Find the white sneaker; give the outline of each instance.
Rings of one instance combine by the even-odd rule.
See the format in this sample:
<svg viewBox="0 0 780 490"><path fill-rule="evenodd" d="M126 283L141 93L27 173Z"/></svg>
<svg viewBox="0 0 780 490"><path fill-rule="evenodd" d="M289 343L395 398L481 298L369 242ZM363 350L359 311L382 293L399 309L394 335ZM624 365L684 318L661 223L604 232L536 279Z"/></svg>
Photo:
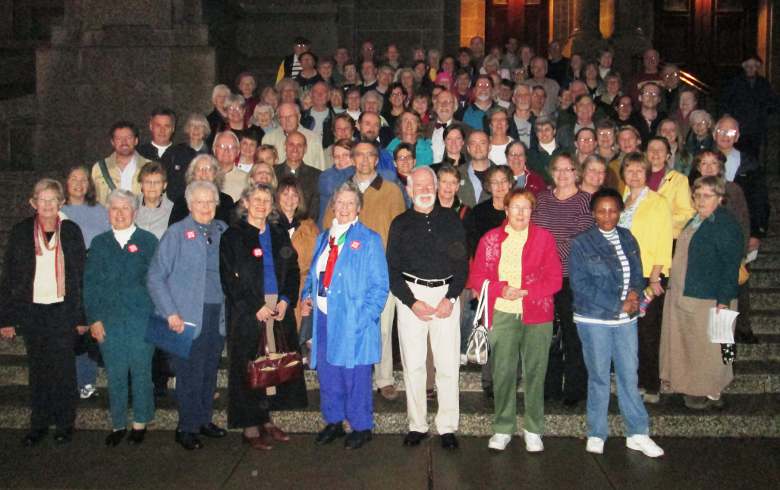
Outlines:
<svg viewBox="0 0 780 490"><path fill-rule="evenodd" d="M496 433L491 437L489 441L488 448L494 450L503 451L510 442L512 437L511 434L504 434Z"/></svg>
<svg viewBox="0 0 780 490"><path fill-rule="evenodd" d="M603 439L596 437L588 437L586 445L586 452L596 454L603 454L604 446L605 441Z"/></svg>
<svg viewBox="0 0 780 490"><path fill-rule="evenodd" d="M664 451L647 435L634 435L626 438L626 447L633 450L640 451L645 455L652 458L656 458L664 455Z"/></svg>
<svg viewBox="0 0 780 490"><path fill-rule="evenodd" d="M541 436L527 431L523 429L525 443L527 452L532 452L532 453L544 451L544 447Z"/></svg>
<svg viewBox="0 0 780 490"><path fill-rule="evenodd" d="M95 386L91 384L88 384L81 388L79 394L81 399L85 400L90 398L96 394L97 390Z"/></svg>

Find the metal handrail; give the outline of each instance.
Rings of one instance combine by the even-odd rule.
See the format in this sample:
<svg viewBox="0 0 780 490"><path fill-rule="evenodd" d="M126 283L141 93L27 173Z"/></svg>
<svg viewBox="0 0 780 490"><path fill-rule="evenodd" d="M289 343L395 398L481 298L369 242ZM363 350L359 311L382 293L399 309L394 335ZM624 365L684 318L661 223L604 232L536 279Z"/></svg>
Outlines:
<svg viewBox="0 0 780 490"><path fill-rule="evenodd" d="M691 73L680 69L678 71L680 80L684 83L707 95L711 94L714 90L712 86L703 81L699 79Z"/></svg>

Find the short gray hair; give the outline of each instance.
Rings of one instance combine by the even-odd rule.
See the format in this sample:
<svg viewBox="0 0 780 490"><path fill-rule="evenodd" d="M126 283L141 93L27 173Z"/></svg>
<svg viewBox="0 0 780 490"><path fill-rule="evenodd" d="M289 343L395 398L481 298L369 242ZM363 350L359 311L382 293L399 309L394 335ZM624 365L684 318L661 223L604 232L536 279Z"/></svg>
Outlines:
<svg viewBox="0 0 780 490"><path fill-rule="evenodd" d="M726 182L724 178L715 176L703 176L695 179L693 186L692 193L704 186L710 187L717 196L722 197L726 196Z"/></svg>
<svg viewBox="0 0 780 490"><path fill-rule="evenodd" d="M246 103L246 99L242 95L238 94L234 94L230 93L226 98L224 103L223 110L227 111L229 107L236 104L240 106L241 108L245 108Z"/></svg>
<svg viewBox="0 0 780 490"><path fill-rule="evenodd" d="M209 154L200 154L193 158L189 165L185 174L185 181L188 185L195 181L195 173L199 164L206 163L214 171L215 175L214 185L221 187L224 180L224 174L222 171L216 158Z"/></svg>
<svg viewBox="0 0 780 490"><path fill-rule="evenodd" d="M420 170L424 170L429 172L433 179L434 189L437 190L438 188L438 179L436 174L430 166L423 166L412 169L411 173L407 177L407 187L412 190L413 186L413 176L416 171Z"/></svg>
<svg viewBox="0 0 780 490"><path fill-rule="evenodd" d="M215 154L216 144L217 146L217 141L221 136L226 135L232 136L233 139L237 148L240 148L240 142L238 136L231 130L229 129L221 132L219 132L215 135L211 150L212 150L212 154Z"/></svg>
<svg viewBox="0 0 780 490"><path fill-rule="evenodd" d="M208 136L211 132L210 126L206 117L199 113L193 113L188 116L184 126L184 131L187 135L191 131L192 127L199 125L203 128L204 132L204 137Z"/></svg>
<svg viewBox="0 0 780 490"><path fill-rule="evenodd" d="M212 91L212 99L211 97L212 103L218 94L223 93L227 96L231 94L231 90L230 89L227 85L223 84L219 84L215 86L214 87Z"/></svg>
<svg viewBox="0 0 780 490"><path fill-rule="evenodd" d="M206 190L211 192L213 194L216 206L219 206L220 202L219 190L216 185L210 182L204 181L194 181L187 185L185 192L185 199L189 208L192 199L195 192L202 190Z"/></svg>
<svg viewBox="0 0 780 490"><path fill-rule="evenodd" d="M378 113L381 114L384 103L384 99L382 95L378 91L374 90L369 90L362 96L361 101L361 111L364 107L364 103L370 98L378 102Z"/></svg>
<svg viewBox="0 0 780 490"><path fill-rule="evenodd" d="M106 202L108 208L113 200L123 200L129 203L135 213L137 209L138 198L131 192L127 190L117 188L112 191L108 194Z"/></svg>
<svg viewBox="0 0 780 490"><path fill-rule="evenodd" d="M358 206L358 213L360 212L363 206L363 196L358 187L354 182L350 179L341 184L334 192L330 200L329 205L330 208L333 209L335 205L337 199L340 194L346 192L351 192L357 196Z"/></svg>

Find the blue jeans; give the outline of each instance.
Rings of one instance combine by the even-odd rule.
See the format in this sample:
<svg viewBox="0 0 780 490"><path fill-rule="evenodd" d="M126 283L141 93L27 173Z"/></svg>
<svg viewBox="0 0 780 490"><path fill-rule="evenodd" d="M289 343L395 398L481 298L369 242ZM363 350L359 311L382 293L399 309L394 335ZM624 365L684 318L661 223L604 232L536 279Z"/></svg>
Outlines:
<svg viewBox="0 0 780 490"><path fill-rule="evenodd" d="M618 403L628 436L649 433L649 418L638 390L638 356L637 323L634 319L631 323L618 326L609 326L587 323L576 323L582 346L583 354L588 373L587 420L589 429L588 436L606 440L608 435L608 422L607 418L610 399L610 364L614 362L614 369L616 374Z"/></svg>
<svg viewBox="0 0 780 490"><path fill-rule="evenodd" d="M76 356L76 361L77 383L79 389L83 388L87 385L96 385L97 367L97 363L88 356L87 352ZM88 331L85 335L89 335Z"/></svg>

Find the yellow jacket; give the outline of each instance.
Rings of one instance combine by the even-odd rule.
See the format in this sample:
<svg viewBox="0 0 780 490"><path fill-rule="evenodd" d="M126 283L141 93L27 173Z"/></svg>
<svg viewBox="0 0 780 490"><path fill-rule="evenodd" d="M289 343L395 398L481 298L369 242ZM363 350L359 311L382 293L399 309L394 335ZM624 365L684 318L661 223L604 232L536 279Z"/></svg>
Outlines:
<svg viewBox="0 0 780 490"><path fill-rule="evenodd" d="M673 238L676 239L690 219L694 216L695 212L693 205L688 179L686 176L674 170L667 170L667 171L659 187L658 193L666 199L671 209L673 230Z"/></svg>
<svg viewBox="0 0 780 490"><path fill-rule="evenodd" d="M657 193L648 189L647 194L638 207L633 217L630 231L636 239L639 245L644 278L649 276L654 265L661 265L663 273L668 276L672 261L672 214L669 205L666 200Z"/></svg>

